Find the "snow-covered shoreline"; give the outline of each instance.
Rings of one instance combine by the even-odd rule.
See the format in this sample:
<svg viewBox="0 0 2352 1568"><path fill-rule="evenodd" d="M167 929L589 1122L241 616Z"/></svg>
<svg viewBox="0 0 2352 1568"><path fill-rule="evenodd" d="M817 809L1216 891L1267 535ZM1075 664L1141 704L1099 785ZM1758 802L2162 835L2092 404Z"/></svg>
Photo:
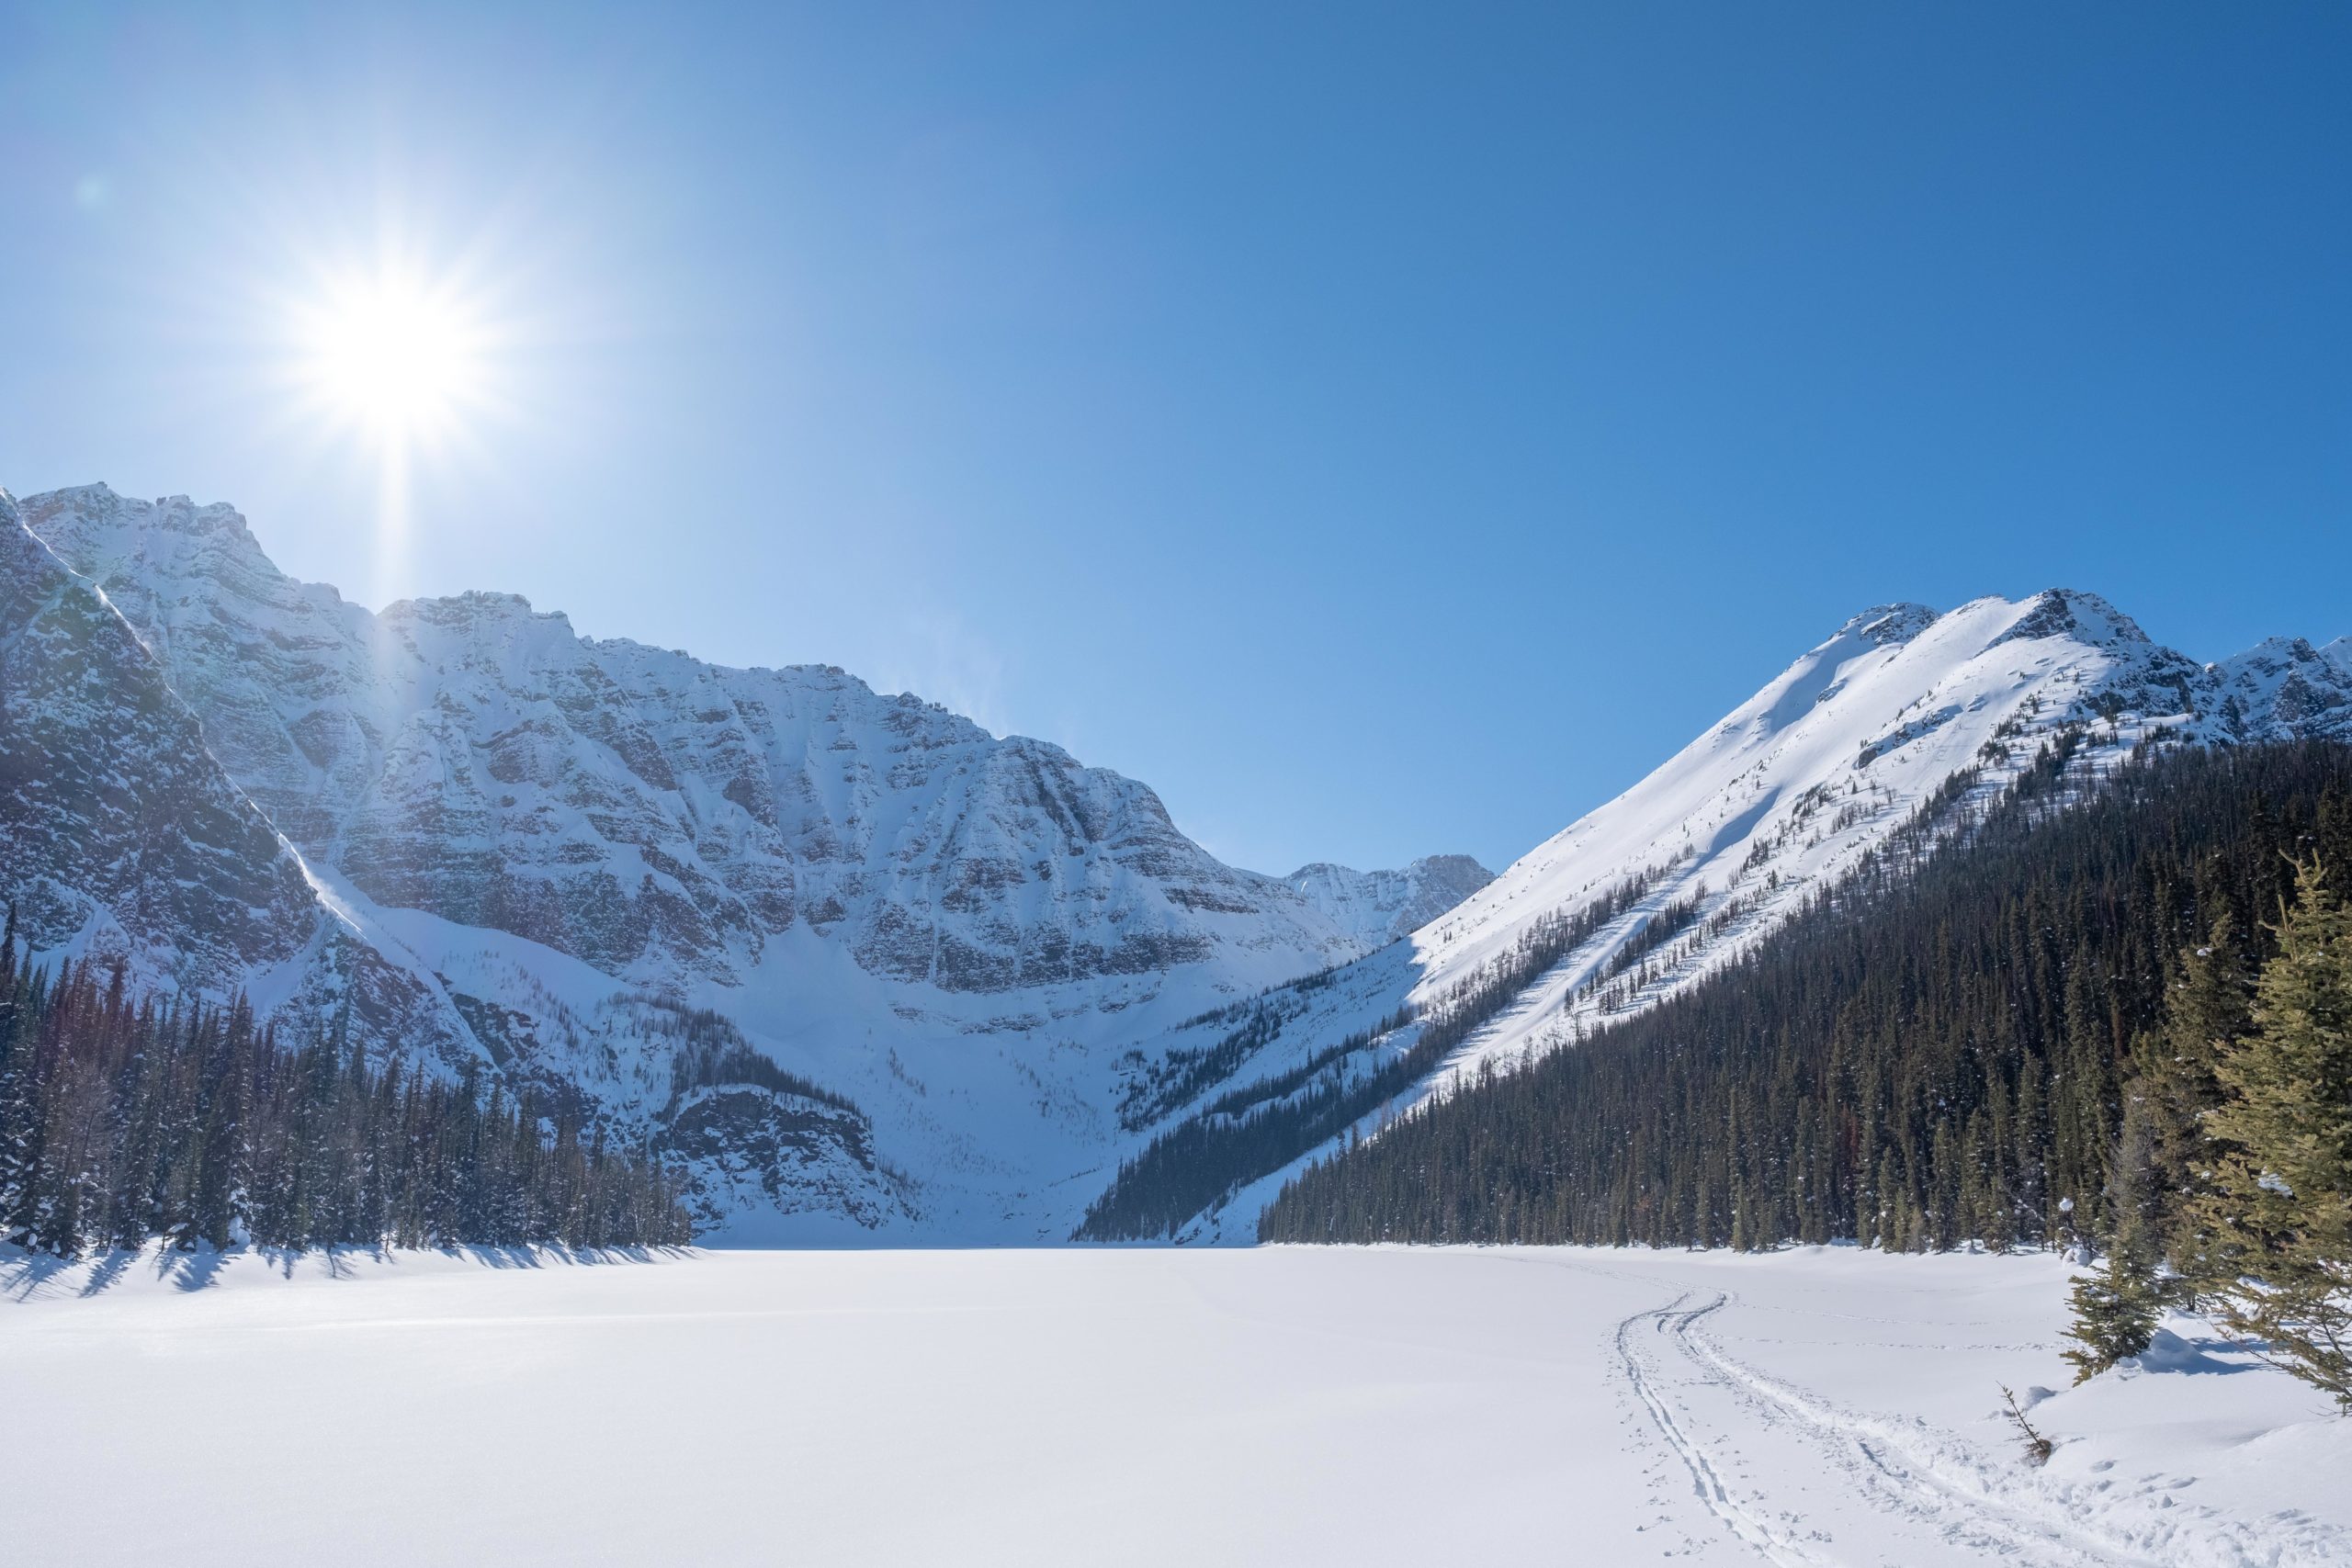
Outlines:
<svg viewBox="0 0 2352 1568"><path fill-rule="evenodd" d="M77 1265L0 1257L0 1373L18 1458L10 1540L24 1561L128 1562L153 1554L151 1531L100 1523L125 1495L171 1525L177 1561L246 1562L263 1536L332 1549L340 1562L1369 1562L1620 1561L2325 1563L2352 1554L2352 1428L2321 1397L2176 1316L2148 1358L2074 1389L2058 1357L2067 1265L2050 1255L1890 1257L1844 1247L1756 1255L1618 1249L1282 1248L643 1254L644 1258L516 1252L117 1257ZM2058 1445L2046 1470L2026 1465L1998 1409L2006 1382Z"/></svg>

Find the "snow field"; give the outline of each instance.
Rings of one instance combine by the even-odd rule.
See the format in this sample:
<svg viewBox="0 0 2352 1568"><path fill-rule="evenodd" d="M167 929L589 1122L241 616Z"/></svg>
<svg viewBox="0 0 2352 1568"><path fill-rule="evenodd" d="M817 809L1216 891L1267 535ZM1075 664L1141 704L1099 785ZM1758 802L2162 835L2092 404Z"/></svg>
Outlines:
<svg viewBox="0 0 2352 1568"><path fill-rule="evenodd" d="M2352 1562L2352 1425L2291 1379L2199 1343L2196 1324L2176 1319L2145 1366L2038 1400L2032 1416L2060 1445L2046 1471L2018 1458L1996 1387L2067 1389L2057 1349L2065 1269L2050 1258L1887 1258L1838 1247L1759 1257L1577 1249L710 1252L627 1261L421 1255L192 1263L147 1254L93 1267L0 1255L0 1366L13 1483L0 1558L12 1562L233 1562L312 1552L348 1563L2312 1563Z"/></svg>

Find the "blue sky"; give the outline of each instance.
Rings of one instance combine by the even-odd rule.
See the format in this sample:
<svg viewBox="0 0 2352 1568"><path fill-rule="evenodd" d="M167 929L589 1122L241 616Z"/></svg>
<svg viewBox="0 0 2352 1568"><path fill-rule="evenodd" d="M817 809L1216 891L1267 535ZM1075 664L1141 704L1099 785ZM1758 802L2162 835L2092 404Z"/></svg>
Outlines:
<svg viewBox="0 0 2352 1568"><path fill-rule="evenodd" d="M1263 870L1466 850L1498 866L1637 777L1861 606L2070 585L2107 592L2160 638L2213 659L2272 633L2352 633L2352 14L2343 6L1342 6L453 7L0 7L0 484L20 493L81 481L236 502L282 566L370 602L481 586L520 591L595 636L629 636L732 663L834 662L1143 778L1219 854ZM288 326L328 276L387 254L461 291L484 336L481 392L455 436L419 445L390 524L378 447L288 388Z"/></svg>

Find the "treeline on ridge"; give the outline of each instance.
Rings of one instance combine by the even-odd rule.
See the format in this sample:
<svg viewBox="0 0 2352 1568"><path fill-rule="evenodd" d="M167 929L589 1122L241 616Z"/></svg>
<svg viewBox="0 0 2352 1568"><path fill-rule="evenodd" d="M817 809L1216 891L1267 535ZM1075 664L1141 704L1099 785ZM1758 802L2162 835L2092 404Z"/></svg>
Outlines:
<svg viewBox="0 0 2352 1568"><path fill-rule="evenodd" d="M60 1256L162 1240L186 1247L556 1244L582 1247L684 1244L692 1236L674 1179L655 1161L609 1145L570 1110L514 1097L468 1074L453 1083L405 1069L396 1060L379 1070L330 1037L288 1046L241 1000L221 1004L130 997L119 974L70 962L44 971L20 962L12 913L0 951L0 1239Z"/></svg>
<svg viewBox="0 0 2352 1568"><path fill-rule="evenodd" d="M2352 872L2352 748L2312 742L2235 749L2172 747L2133 756L2086 791L2041 768L1912 866L1879 856L1738 962L1572 1048L1474 1082L1301 1173L1261 1217L1262 1240L1647 1244L1751 1247L1849 1237L1895 1249L2051 1244L2110 1236L2118 1197L2146 1184L2114 1163L2150 1158L2140 1134L2118 1156L2128 1098L2165 1080L2167 999L2222 973L2250 976L2272 955L2301 860Z"/></svg>

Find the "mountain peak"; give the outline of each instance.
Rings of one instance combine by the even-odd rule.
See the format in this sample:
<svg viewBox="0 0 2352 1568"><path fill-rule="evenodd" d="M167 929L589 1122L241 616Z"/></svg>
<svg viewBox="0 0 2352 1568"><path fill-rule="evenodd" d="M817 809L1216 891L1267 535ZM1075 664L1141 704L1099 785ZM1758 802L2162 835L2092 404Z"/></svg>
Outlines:
<svg viewBox="0 0 2352 1568"><path fill-rule="evenodd" d="M1494 875L1470 855L1440 854L1419 858L1402 869L1363 872L1329 862L1310 863L1280 879L1364 945L1376 948L1417 930L1446 913L1492 881Z"/></svg>
<svg viewBox="0 0 2352 1568"><path fill-rule="evenodd" d="M87 575L103 576L113 563L142 558L167 558L205 573L277 575L240 512L224 502L198 505L184 493L147 500L123 496L103 481L26 497L17 503L17 513L28 528Z"/></svg>
<svg viewBox="0 0 2352 1568"><path fill-rule="evenodd" d="M2023 602L2026 610L1998 641L2020 640L2065 636L2092 646L2111 649L2126 645L2147 646L2152 641L2137 623L2099 594L2064 588L2051 588Z"/></svg>
<svg viewBox="0 0 2352 1568"><path fill-rule="evenodd" d="M1837 637L1856 637L1877 647L1909 641L1940 617L1939 612L1926 604L1909 602L1897 602L1872 606L1849 618L1838 632Z"/></svg>

